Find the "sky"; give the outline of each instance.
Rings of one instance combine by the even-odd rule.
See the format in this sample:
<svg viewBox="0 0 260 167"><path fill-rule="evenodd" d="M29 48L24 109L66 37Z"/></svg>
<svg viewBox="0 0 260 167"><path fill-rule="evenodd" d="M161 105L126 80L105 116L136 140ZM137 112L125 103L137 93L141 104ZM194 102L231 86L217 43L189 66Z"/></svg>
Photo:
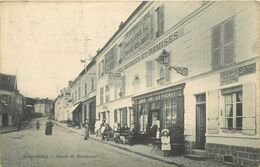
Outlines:
<svg viewBox="0 0 260 167"><path fill-rule="evenodd" d="M88 38L87 47L87 56L95 56L97 50L103 47L109 39L119 27L121 21L125 21L132 12L136 9L140 2L93 2L59 2L4 2L0 3L0 72L10 74L17 75L17 83L19 91L25 96L34 97L51 98L55 98L61 89L67 86L69 80L74 80L84 67L80 60L85 58L85 50L84 37L86 33Z"/></svg>

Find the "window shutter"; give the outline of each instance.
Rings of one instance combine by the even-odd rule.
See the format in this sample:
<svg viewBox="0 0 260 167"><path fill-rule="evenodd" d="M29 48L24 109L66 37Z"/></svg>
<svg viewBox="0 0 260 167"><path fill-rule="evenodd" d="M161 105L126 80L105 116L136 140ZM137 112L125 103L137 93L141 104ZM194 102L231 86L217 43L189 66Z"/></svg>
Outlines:
<svg viewBox="0 0 260 167"><path fill-rule="evenodd" d="M211 61L212 65L212 68L215 69L219 68L221 64L221 26L219 26L215 27L212 31L212 63Z"/></svg>
<svg viewBox="0 0 260 167"><path fill-rule="evenodd" d="M207 112L206 111L207 117L207 133L210 134L218 134L219 130L219 97L219 91L217 90L213 90L208 92L206 108Z"/></svg>
<svg viewBox="0 0 260 167"><path fill-rule="evenodd" d="M170 70L167 68L171 66L171 53L169 53L167 59L168 59L167 62L165 70L165 74L164 79L165 77L165 82L170 82Z"/></svg>
<svg viewBox="0 0 260 167"><path fill-rule="evenodd" d="M224 23L224 65L232 63L234 60L234 20L233 18Z"/></svg>
<svg viewBox="0 0 260 167"><path fill-rule="evenodd" d="M256 91L255 87L255 83L248 83L243 85L243 122L243 134L248 135L255 135L256 129L256 109L255 111L256 105L256 96L255 91Z"/></svg>
<svg viewBox="0 0 260 167"><path fill-rule="evenodd" d="M164 31L164 5L162 5L159 9L159 15L160 19L159 17L160 22L159 20L160 28L160 32L159 30L160 35L162 35Z"/></svg>
<svg viewBox="0 0 260 167"><path fill-rule="evenodd" d="M146 85L147 87L151 87L152 85L152 61L148 61L150 62L146 62L146 74L147 72L146 77Z"/></svg>

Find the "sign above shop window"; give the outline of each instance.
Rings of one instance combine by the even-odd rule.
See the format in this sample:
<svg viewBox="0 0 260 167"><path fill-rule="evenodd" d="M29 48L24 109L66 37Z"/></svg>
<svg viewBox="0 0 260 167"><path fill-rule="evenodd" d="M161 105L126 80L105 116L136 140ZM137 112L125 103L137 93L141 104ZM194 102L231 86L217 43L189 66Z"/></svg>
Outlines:
<svg viewBox="0 0 260 167"><path fill-rule="evenodd" d="M255 73L256 69L256 65L255 63L253 64L248 65L240 67L239 67L226 71L220 73L220 84L223 85L230 84L236 82L238 82L239 77L253 73Z"/></svg>

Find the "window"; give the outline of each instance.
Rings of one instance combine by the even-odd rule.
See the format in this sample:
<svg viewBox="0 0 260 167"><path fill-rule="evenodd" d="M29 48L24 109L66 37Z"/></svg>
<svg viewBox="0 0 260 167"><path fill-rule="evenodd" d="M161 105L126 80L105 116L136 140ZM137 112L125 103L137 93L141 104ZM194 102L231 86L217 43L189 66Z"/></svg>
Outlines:
<svg viewBox="0 0 260 167"><path fill-rule="evenodd" d="M225 94L224 96L225 108L225 118L226 128L229 130L242 130L243 118L242 101L242 91L240 91L238 92Z"/></svg>
<svg viewBox="0 0 260 167"><path fill-rule="evenodd" d="M91 79L91 90L93 91L95 88L95 78L93 76Z"/></svg>
<svg viewBox="0 0 260 167"><path fill-rule="evenodd" d="M122 42L118 45L119 49L119 55L118 64L121 64L123 62L125 51L125 42Z"/></svg>
<svg viewBox="0 0 260 167"><path fill-rule="evenodd" d="M80 100L81 96L81 90L79 85L78 90L78 100Z"/></svg>
<svg viewBox="0 0 260 167"><path fill-rule="evenodd" d="M106 72L110 71L115 68L116 64L118 51L118 47L116 46L113 47L113 48L109 50L107 54L105 56L105 70Z"/></svg>
<svg viewBox="0 0 260 167"><path fill-rule="evenodd" d="M99 64L99 77L102 77L104 75L105 71L104 60L102 60Z"/></svg>
<svg viewBox="0 0 260 167"><path fill-rule="evenodd" d="M155 10L156 14L156 26L157 30L156 33L156 37L158 37L162 35L164 31L164 6L161 6L159 7Z"/></svg>
<svg viewBox="0 0 260 167"><path fill-rule="evenodd" d="M119 95L120 97L124 97L125 95L125 91L126 87L125 89L126 85L125 76L121 76L121 81L122 81Z"/></svg>
<svg viewBox="0 0 260 167"><path fill-rule="evenodd" d="M212 58L211 62L212 66L212 69L217 69L221 67L222 66L224 66L234 62L235 54L235 44L234 40L235 34L234 29L235 31L234 25L235 27L234 19L233 17L216 26L212 28L212 46L211 44Z"/></svg>
<svg viewBox="0 0 260 167"><path fill-rule="evenodd" d="M115 108L114 113L114 123L117 119L118 121L117 114L117 110Z"/></svg>
<svg viewBox="0 0 260 167"><path fill-rule="evenodd" d="M127 108L121 108L123 109L119 109L120 115L120 121L119 119L120 125L123 127L126 123L127 125Z"/></svg>
<svg viewBox="0 0 260 167"><path fill-rule="evenodd" d="M85 83L85 96L87 96L87 83Z"/></svg>
<svg viewBox="0 0 260 167"><path fill-rule="evenodd" d="M148 61L147 63L146 61L146 86L148 87L152 87L152 72L153 66L152 61Z"/></svg>
<svg viewBox="0 0 260 167"><path fill-rule="evenodd" d="M103 87L101 88L100 89L100 104L103 104L104 102L104 91Z"/></svg>
<svg viewBox="0 0 260 167"><path fill-rule="evenodd" d="M109 102L110 100L109 87L107 84L105 88L106 96L106 102Z"/></svg>
<svg viewBox="0 0 260 167"><path fill-rule="evenodd" d="M138 109L139 123L139 130L142 132L147 132L148 115L147 105L148 104L140 104L142 105L138 105L137 111Z"/></svg>

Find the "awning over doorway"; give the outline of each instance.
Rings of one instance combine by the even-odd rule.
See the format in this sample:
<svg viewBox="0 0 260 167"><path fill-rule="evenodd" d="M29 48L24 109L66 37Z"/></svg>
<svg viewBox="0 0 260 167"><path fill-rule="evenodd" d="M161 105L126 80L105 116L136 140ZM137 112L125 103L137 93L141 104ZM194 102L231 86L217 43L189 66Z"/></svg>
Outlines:
<svg viewBox="0 0 260 167"><path fill-rule="evenodd" d="M81 103L79 103L75 105L69 110L68 114L70 114L76 110L80 104Z"/></svg>

